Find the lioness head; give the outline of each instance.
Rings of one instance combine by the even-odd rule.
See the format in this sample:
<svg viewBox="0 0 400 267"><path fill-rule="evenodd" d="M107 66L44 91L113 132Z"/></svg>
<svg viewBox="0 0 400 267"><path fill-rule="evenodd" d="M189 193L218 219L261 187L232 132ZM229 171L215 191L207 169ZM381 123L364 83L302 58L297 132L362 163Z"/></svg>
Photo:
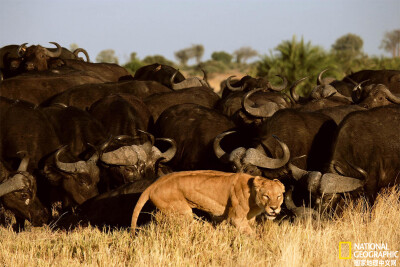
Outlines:
<svg viewBox="0 0 400 267"><path fill-rule="evenodd" d="M257 205L265 210L268 219L272 220L280 213L282 204L284 199L283 194L285 192L285 188L283 184L277 179L271 180L257 176L256 176L253 183L255 191L255 201Z"/></svg>

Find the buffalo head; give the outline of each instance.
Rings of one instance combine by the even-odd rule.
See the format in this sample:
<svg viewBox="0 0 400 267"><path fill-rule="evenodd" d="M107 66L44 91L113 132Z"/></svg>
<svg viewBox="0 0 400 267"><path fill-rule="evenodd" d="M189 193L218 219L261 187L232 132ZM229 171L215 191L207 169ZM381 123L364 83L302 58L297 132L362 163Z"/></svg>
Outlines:
<svg viewBox="0 0 400 267"><path fill-rule="evenodd" d="M363 83L367 82L367 80L360 83L354 87L352 95L353 102L365 108L372 108L392 104L400 104L400 98L391 92L385 85L381 84L371 84L365 87L361 87Z"/></svg>
<svg viewBox="0 0 400 267"><path fill-rule="evenodd" d="M104 146L101 154L100 161L102 168L104 168L109 181L107 187L114 187L137 180L145 179L154 180L162 175L162 164L171 160L174 156L176 152L176 143L172 139L166 138L160 138L154 139L153 135L147 134L151 136L150 140L140 144L134 144L119 146L118 148L110 150L105 147ZM169 143L170 148L163 152L162 152L154 145L154 141ZM116 136L113 141L120 141L120 142L133 141L134 138L130 136Z"/></svg>
<svg viewBox="0 0 400 267"><path fill-rule="evenodd" d="M59 57L62 52L62 48L59 44L54 42L49 42L57 47L56 51L52 51L46 48L39 45L33 45L29 47L26 47L26 43L20 46L18 50L18 55L22 58L25 65L25 69L29 71L34 70L42 71L48 69L48 60L52 58Z"/></svg>
<svg viewBox="0 0 400 267"><path fill-rule="evenodd" d="M51 184L61 188L63 192L63 206L73 206L77 204L81 204L85 201L97 195L98 193L97 185L100 179L99 170L97 163L99 157L98 153L94 153L87 161L81 160L73 162L64 162L60 160L62 154L66 154L66 145L57 151L54 158L54 163L46 163L44 170L45 175Z"/></svg>
<svg viewBox="0 0 400 267"><path fill-rule="evenodd" d="M49 216L49 212L42 204L36 195L37 189L37 185L35 177L28 173L27 170L29 158L26 152L23 153L23 158L16 172L9 172L0 162L1 175L3 180L0 186L0 191L4 190L3 186L7 185L10 190L2 196L3 205L14 213L17 217L28 220L35 226L40 226L48 222Z"/></svg>

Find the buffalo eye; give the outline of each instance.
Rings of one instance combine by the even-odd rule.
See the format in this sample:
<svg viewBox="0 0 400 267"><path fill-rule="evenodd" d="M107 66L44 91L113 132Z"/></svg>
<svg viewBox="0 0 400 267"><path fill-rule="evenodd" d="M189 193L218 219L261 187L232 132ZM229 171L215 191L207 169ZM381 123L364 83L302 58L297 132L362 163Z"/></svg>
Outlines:
<svg viewBox="0 0 400 267"><path fill-rule="evenodd" d="M29 196L27 193L21 193L20 195L22 199L26 199L30 197Z"/></svg>

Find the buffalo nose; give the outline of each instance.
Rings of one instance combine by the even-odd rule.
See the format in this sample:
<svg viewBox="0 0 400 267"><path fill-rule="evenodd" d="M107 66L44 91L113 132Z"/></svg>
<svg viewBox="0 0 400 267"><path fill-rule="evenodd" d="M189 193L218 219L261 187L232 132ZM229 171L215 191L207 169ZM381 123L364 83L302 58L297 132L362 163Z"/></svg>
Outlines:
<svg viewBox="0 0 400 267"><path fill-rule="evenodd" d="M29 62L25 64L27 70L33 70L34 68L34 64Z"/></svg>

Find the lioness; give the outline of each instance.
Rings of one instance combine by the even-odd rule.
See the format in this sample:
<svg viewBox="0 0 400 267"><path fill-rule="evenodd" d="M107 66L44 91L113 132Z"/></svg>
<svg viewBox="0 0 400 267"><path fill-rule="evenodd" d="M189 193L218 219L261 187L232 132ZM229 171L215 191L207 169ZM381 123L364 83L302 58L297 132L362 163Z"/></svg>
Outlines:
<svg viewBox="0 0 400 267"><path fill-rule="evenodd" d="M160 178L146 189L140 197L134 209L132 217L131 228L134 231L136 227L138 216L145 203L150 199L157 208L163 212L173 212L186 215L192 215L192 208L196 208L207 212L221 221L226 219L244 233L250 234L254 232L250 226L249 222L254 220L256 216L265 211L269 219L274 219L281 209L281 205L283 201L284 185L278 180L270 180L257 176L253 176L243 173L227 173L218 171L206 170L198 171L186 171L171 173Z"/></svg>

